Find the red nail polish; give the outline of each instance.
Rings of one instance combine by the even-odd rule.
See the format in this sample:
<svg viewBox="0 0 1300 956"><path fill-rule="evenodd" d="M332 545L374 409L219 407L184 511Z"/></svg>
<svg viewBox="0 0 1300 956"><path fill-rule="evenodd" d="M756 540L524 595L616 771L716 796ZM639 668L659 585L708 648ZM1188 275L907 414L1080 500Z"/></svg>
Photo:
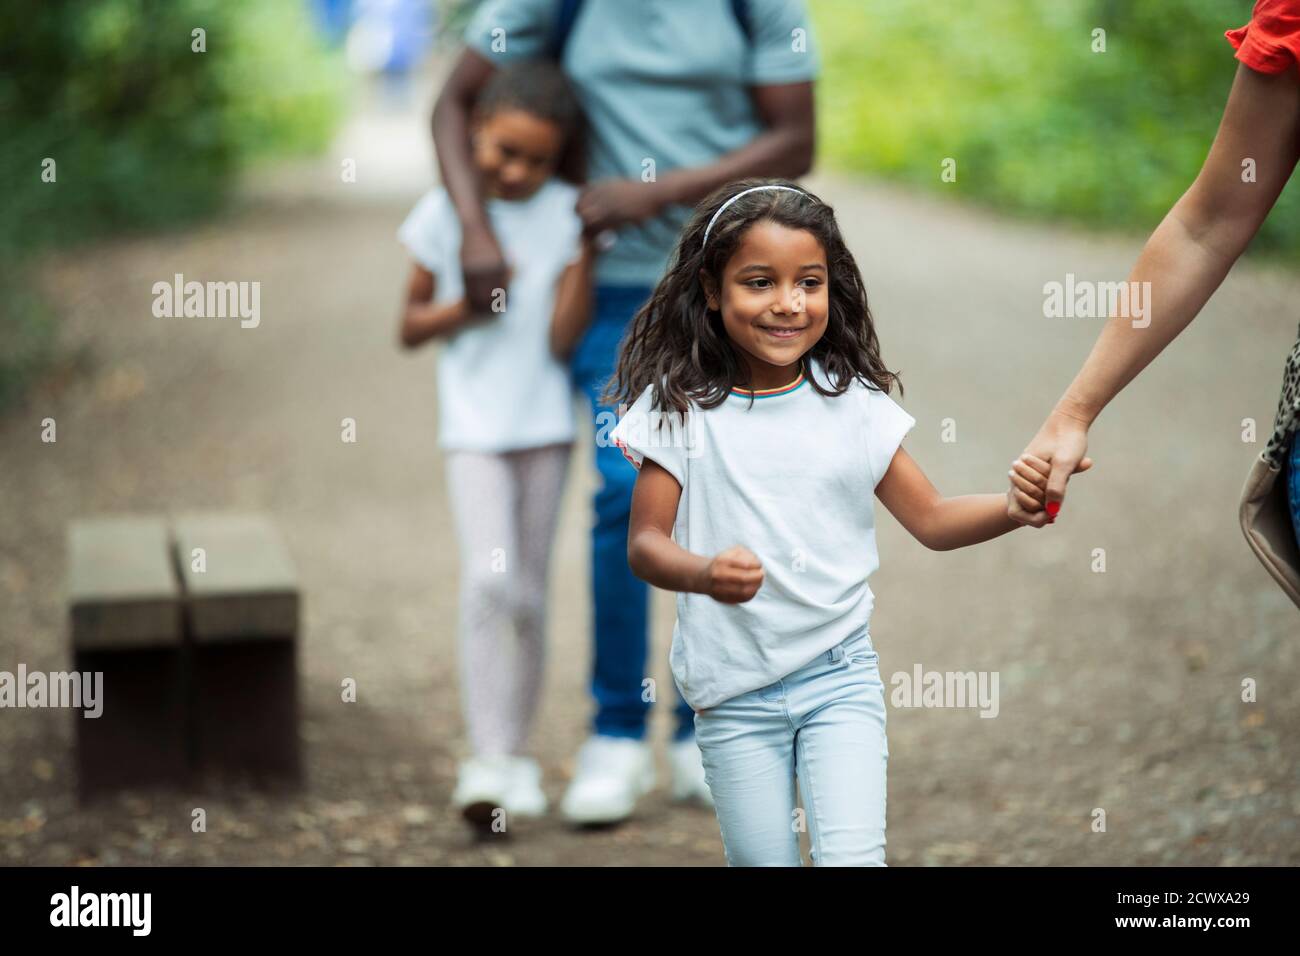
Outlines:
<svg viewBox="0 0 1300 956"><path fill-rule="evenodd" d="M1045 507L1047 512L1053 519L1058 515L1061 506L1060 502L1054 501L1047 502Z"/></svg>

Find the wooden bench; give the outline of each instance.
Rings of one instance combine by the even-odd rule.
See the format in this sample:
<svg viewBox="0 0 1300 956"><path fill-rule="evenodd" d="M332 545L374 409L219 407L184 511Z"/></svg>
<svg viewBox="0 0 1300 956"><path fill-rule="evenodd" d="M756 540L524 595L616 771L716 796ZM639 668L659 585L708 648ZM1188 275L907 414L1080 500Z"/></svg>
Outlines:
<svg viewBox="0 0 1300 956"><path fill-rule="evenodd" d="M81 800L122 787L165 784L188 786L235 778L263 786L302 781L298 730L297 647L300 599L295 569L282 539L269 519L254 515L188 514L167 521L158 517L99 518L73 522L68 535L68 599L72 655L77 672L103 672L103 714L97 718L77 717L77 758Z"/></svg>
<svg viewBox="0 0 1300 956"><path fill-rule="evenodd" d="M302 773L298 735L297 642L299 627L299 593L295 568L282 538L270 520L257 515L191 514L174 517L172 529L185 606L186 632L191 643L195 732L198 770L208 779L239 777L261 785L298 782Z"/></svg>
<svg viewBox="0 0 1300 956"><path fill-rule="evenodd" d="M192 757L188 745L186 672L184 664L180 590L172 564L166 523L157 517L125 516L76 521L70 525L67 538L69 631L73 669L85 673L103 672L103 712L94 719L75 712L79 797L84 801L117 787L139 784L188 784Z"/></svg>

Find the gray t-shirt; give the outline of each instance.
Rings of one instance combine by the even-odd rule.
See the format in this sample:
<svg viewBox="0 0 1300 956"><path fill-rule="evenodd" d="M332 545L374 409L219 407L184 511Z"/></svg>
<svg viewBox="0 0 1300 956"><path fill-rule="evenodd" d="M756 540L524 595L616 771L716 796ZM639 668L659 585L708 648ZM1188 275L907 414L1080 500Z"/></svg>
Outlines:
<svg viewBox="0 0 1300 956"><path fill-rule="evenodd" d="M749 0L747 17L753 41L747 41L729 0L656 0L644 3L627 0L583 0L565 47L562 65L584 109L589 125L588 178L592 182L610 178L643 179L652 162L656 176L673 169L704 166L752 141L763 129L748 92L751 86L791 84L813 80L819 68L804 0ZM548 55L561 0L486 0L466 30L466 44L496 64ZM692 208L675 204L651 221L619 230L618 241L596 264L596 280L608 284L654 285L659 279Z"/></svg>

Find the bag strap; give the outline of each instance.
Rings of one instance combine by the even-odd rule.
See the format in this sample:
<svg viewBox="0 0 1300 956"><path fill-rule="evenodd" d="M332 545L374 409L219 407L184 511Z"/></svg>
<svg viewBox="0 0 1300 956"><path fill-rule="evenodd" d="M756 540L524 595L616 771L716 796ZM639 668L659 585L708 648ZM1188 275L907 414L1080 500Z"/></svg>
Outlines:
<svg viewBox="0 0 1300 956"><path fill-rule="evenodd" d="M558 9L551 42L551 57L557 61L561 61L583 0L559 0ZM747 42L753 43L752 27L750 16L750 8L748 0L730 0L730 7L733 15Z"/></svg>

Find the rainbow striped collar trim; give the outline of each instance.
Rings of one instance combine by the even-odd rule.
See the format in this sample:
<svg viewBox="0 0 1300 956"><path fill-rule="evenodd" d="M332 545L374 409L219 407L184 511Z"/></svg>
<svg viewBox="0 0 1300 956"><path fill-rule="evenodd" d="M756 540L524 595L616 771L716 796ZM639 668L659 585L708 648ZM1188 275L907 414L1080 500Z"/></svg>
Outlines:
<svg viewBox="0 0 1300 956"><path fill-rule="evenodd" d="M730 390L732 395L747 398L752 397L756 399L770 398L790 393L801 387L806 382L806 375L802 370L798 377L787 385L775 388L756 390L748 390L734 387Z"/></svg>

